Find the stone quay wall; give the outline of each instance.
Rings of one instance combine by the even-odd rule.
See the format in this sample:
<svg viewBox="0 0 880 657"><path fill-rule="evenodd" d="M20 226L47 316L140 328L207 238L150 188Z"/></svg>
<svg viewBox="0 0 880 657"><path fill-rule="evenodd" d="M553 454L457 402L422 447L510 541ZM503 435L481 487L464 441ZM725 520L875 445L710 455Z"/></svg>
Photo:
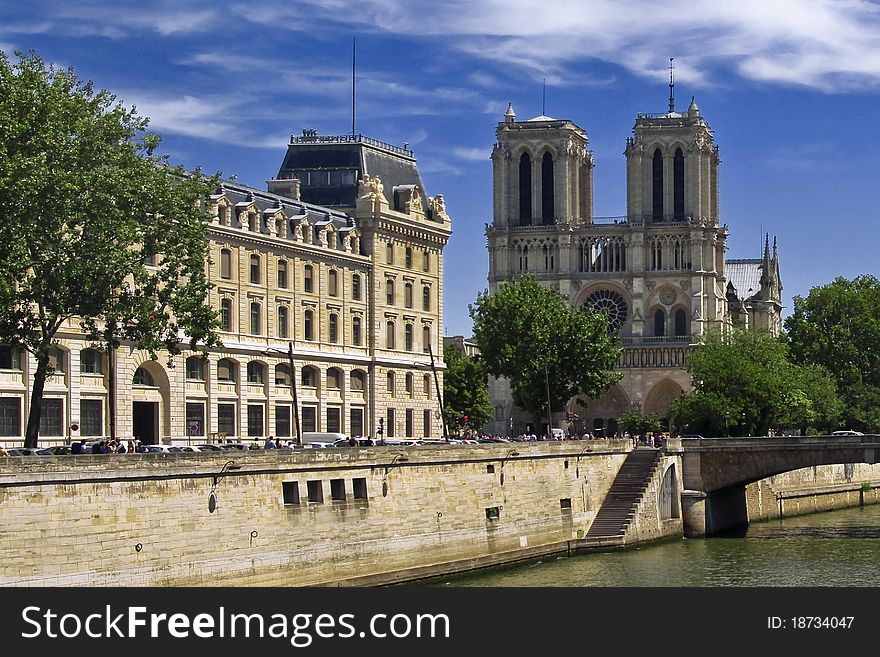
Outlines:
<svg viewBox="0 0 880 657"><path fill-rule="evenodd" d="M853 463L849 464L823 465L800 469L778 475L750 484L745 488L749 522L846 508L880 502L880 464Z"/></svg>
<svg viewBox="0 0 880 657"><path fill-rule="evenodd" d="M629 441L600 440L587 442L421 447L413 449L384 448L6 458L0 460L0 586L246 586L377 585L434 576L576 549L578 532L589 528L630 448Z"/></svg>

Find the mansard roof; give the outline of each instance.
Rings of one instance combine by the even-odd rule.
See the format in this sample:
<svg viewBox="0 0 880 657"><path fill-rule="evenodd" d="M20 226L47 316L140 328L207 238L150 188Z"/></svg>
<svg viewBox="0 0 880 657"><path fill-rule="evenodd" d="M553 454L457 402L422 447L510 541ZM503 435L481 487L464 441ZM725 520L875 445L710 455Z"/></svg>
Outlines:
<svg viewBox="0 0 880 657"><path fill-rule="evenodd" d="M760 292L761 286L760 280L763 267L761 259L733 259L725 261L725 269L730 287L732 285L738 299L742 300L746 300L756 295Z"/></svg>
<svg viewBox="0 0 880 657"><path fill-rule="evenodd" d="M232 181L223 181L211 197L216 200L223 196L235 207L246 207L253 205L261 212L265 214L274 214L281 210L289 218L308 218L311 225L332 223L337 229L351 225L351 217L342 212L325 207L291 199L286 197L246 186Z"/></svg>

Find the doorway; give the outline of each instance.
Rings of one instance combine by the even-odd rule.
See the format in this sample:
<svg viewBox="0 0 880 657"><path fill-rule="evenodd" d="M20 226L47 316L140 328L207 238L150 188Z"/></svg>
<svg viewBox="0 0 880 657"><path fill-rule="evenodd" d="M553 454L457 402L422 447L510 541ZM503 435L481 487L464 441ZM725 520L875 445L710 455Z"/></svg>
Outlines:
<svg viewBox="0 0 880 657"><path fill-rule="evenodd" d="M159 432L159 402L151 402L135 401L133 404L133 410L132 414L133 418L132 428L134 437L139 440L144 444L158 444Z"/></svg>

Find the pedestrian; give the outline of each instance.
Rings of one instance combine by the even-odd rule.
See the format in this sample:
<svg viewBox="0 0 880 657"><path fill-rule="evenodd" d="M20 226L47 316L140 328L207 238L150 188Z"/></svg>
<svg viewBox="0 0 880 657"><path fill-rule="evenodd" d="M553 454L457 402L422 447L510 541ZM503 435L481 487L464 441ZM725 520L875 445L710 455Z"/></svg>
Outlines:
<svg viewBox="0 0 880 657"><path fill-rule="evenodd" d="M267 439L264 444L264 449L272 449L276 448L276 444L275 443L272 435L270 435Z"/></svg>

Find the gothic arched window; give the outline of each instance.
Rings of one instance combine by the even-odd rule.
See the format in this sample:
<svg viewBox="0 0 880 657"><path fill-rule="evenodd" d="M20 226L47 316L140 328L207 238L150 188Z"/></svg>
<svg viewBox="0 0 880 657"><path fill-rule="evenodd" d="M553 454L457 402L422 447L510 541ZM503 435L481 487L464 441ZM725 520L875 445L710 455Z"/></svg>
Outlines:
<svg viewBox="0 0 880 657"><path fill-rule="evenodd" d="M628 314L628 310L626 302L618 293L608 289L601 289L592 293L587 299L586 303L598 312L605 312L608 317L610 331L615 331L621 327L627 319Z"/></svg>
<svg viewBox="0 0 880 657"><path fill-rule="evenodd" d="M674 155L673 164L673 212L674 220L679 221L684 221L684 196L684 157L681 149L677 149Z"/></svg>
<svg viewBox="0 0 880 657"><path fill-rule="evenodd" d="M527 153L523 153L520 159L519 166L519 221L520 225L530 225L532 214L532 188L531 159Z"/></svg>
<svg viewBox="0 0 880 657"><path fill-rule="evenodd" d="M675 336L685 336L688 334L687 329L687 317L685 311L681 309L676 311L674 318L675 330Z"/></svg>
<svg viewBox="0 0 880 657"><path fill-rule="evenodd" d="M654 221L663 221L663 198L664 194L663 185L663 157L660 149L656 149L653 155L652 162L652 217Z"/></svg>
<svg viewBox="0 0 880 657"><path fill-rule="evenodd" d="M547 151L542 158L542 167L541 178L542 190L541 194L542 210L542 220L544 224L552 224L555 217L554 196L554 165L552 155Z"/></svg>
<svg viewBox="0 0 880 657"><path fill-rule="evenodd" d="M662 309L658 309L654 315L654 336L664 336L666 331L666 321L665 313Z"/></svg>

